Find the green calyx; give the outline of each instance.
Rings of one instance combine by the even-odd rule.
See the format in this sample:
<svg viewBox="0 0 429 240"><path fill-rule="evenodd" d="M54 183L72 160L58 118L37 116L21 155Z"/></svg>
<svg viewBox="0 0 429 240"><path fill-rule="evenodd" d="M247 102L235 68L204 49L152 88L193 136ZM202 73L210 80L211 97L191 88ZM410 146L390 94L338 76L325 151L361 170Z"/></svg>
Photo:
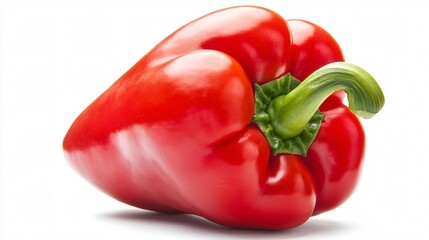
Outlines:
<svg viewBox="0 0 429 240"><path fill-rule="evenodd" d="M274 154L284 153L297 154L306 156L308 149L316 137L321 125L324 115L317 110L327 97L328 97L334 92L340 90L346 91L349 103L349 109L356 114L364 118L369 118L382 109L384 102L384 95L377 83L371 75L361 68L353 64L342 62L335 62L327 65L317 70L301 83L297 80L289 73L277 79L262 85L255 84L255 99L256 105L253 120L265 135L272 148Z"/></svg>
<svg viewBox="0 0 429 240"><path fill-rule="evenodd" d="M309 147L315 138L321 125L324 115L317 110L313 115L308 123L299 135L289 138L284 138L275 132L268 111L271 102L277 97L286 95L298 86L301 83L289 73L275 80L262 85L255 84L255 98L256 102L253 120L259 127L266 137L271 147L274 154L284 153L299 154L305 156Z"/></svg>

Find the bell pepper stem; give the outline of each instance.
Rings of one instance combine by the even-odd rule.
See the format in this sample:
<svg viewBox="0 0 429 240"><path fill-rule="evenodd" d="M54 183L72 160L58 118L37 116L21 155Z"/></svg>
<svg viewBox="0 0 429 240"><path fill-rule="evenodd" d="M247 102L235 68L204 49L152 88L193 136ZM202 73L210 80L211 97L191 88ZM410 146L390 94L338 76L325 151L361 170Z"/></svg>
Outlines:
<svg viewBox="0 0 429 240"><path fill-rule="evenodd" d="M384 104L384 96L381 89L373 77L363 69L355 65L344 62L337 62L326 65L317 70L303 81L299 86L286 95L282 95L277 97L272 100L268 108L268 114L275 133L284 138L291 138L301 133L305 126L327 97L336 91L340 90L344 90L347 94L349 105L349 109L357 115L364 118L370 118L379 111L380 111Z"/></svg>

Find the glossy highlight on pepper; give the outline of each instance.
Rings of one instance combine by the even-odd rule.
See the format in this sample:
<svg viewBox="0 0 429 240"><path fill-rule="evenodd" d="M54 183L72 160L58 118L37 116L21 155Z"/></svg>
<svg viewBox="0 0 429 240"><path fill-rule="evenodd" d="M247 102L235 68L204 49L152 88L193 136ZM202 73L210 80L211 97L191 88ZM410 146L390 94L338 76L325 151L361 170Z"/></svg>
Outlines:
<svg viewBox="0 0 429 240"><path fill-rule="evenodd" d="M381 89L369 74L356 66L359 71L346 71L355 66L344 62L343 55L338 44L330 34L315 24L301 20L285 20L273 11L262 7L240 6L220 10L206 15L180 28L162 41L143 57L84 110L72 124L63 141L65 157L73 168L96 187L116 199L138 208L162 212L195 214L221 225L232 227L262 229L286 229L301 225L311 217L337 207L351 195L361 173L365 141L363 129L356 115L341 102L346 93L355 97L355 106L376 113L383 107L384 99ZM303 114L288 114L289 109ZM291 125L293 134L288 133Z"/></svg>

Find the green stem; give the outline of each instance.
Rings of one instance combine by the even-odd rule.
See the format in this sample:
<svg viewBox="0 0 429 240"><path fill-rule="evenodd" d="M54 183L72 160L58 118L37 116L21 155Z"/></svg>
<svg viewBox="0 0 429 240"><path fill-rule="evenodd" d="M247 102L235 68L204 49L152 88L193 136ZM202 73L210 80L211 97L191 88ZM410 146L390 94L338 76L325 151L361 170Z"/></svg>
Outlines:
<svg viewBox="0 0 429 240"><path fill-rule="evenodd" d="M282 95L277 97L272 100L268 108L268 114L275 133L284 138L291 138L299 135L323 102L328 97L334 92L340 90L344 90L347 94L350 110L359 116L365 118L370 118L382 108L384 104L384 96L382 91L377 83L372 76L363 69L353 64L342 62L336 62L324 66L313 73L296 88L286 95Z"/></svg>

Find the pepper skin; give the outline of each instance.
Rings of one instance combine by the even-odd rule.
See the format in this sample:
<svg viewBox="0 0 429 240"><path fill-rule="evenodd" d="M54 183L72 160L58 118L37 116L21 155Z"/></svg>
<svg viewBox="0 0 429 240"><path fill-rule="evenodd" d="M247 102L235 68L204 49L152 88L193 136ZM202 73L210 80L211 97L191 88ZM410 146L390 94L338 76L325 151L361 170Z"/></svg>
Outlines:
<svg viewBox="0 0 429 240"><path fill-rule="evenodd" d="M86 179L104 192L120 201L136 207L156 211L196 214L219 224L232 227L266 229L286 229L303 224L310 216L336 207L350 195L357 181L361 168L364 146L363 130L356 116L340 103L344 93L336 94L326 100L325 118L307 156L286 153L274 154L264 134L252 119L255 113L255 96L253 84L264 84L291 72L303 79L320 67L328 63L343 60L342 53L334 39L325 31L316 25L299 20L287 22L275 12L264 8L247 6L230 8L211 13L184 26L165 39L141 59L81 113L71 126L63 141L65 156L72 167ZM323 45L331 55L322 52L307 65L310 60L303 57L306 51L314 53L315 44ZM293 42L304 36L311 40Z"/></svg>
<svg viewBox="0 0 429 240"><path fill-rule="evenodd" d="M302 81L319 68L327 64L334 62L345 61L339 45L333 37L329 33L319 26L313 23L303 20L293 19L287 21L289 27L293 38L293 42L291 48L291 62L290 73L296 78ZM344 98L345 94L342 90L331 95L321 106L322 110L338 106Z"/></svg>

